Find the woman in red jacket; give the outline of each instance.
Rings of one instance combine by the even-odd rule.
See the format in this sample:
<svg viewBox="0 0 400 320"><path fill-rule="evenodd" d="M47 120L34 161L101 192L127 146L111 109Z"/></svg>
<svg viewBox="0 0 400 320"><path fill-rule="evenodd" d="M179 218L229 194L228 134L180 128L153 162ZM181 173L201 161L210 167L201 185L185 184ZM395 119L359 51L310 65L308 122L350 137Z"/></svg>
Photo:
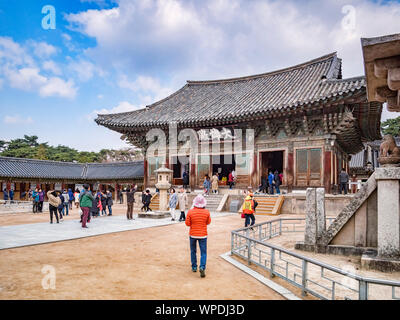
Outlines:
<svg viewBox="0 0 400 320"><path fill-rule="evenodd" d="M188 211L187 217L185 221L186 225L190 227L190 241L191 259L192 271L197 273L197 257L196 253L197 249L197 242L199 242L200 252L201 252L200 265L200 274L203 279L205 274L207 255L207 227L211 222L210 212L205 209L206 205L206 199L202 195L198 195L193 201L194 208Z"/></svg>

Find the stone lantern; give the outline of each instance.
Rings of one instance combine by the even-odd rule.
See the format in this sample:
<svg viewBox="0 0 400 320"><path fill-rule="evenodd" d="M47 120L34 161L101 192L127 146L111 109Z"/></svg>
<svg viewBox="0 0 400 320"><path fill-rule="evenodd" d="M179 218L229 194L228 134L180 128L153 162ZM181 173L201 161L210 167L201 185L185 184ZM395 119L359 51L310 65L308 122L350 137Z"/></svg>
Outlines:
<svg viewBox="0 0 400 320"><path fill-rule="evenodd" d="M168 191L171 187L172 176L173 170L171 170L165 167L165 163L163 163L161 168L160 168L156 170L155 171L157 178L157 182L156 187L159 191L159 212L165 214L169 213L168 210Z"/></svg>

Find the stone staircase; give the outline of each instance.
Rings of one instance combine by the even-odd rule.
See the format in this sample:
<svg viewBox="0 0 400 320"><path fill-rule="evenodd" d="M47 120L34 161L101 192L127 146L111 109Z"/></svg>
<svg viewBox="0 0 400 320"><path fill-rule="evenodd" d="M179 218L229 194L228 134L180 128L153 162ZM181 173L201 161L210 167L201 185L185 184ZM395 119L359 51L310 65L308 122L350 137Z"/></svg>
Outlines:
<svg viewBox="0 0 400 320"><path fill-rule="evenodd" d="M282 195L278 195L274 196L270 195L255 195L254 199L258 202L258 205L256 209L256 215L278 215L280 214L280 210L283 204L284 198Z"/></svg>
<svg viewBox="0 0 400 320"><path fill-rule="evenodd" d="M207 203L206 209L210 211L211 212L216 212L219 205L224 196L225 195L219 194L214 194L210 193L210 195L206 197L205 196Z"/></svg>
<svg viewBox="0 0 400 320"><path fill-rule="evenodd" d="M155 194L154 194L151 201L150 208L152 211L156 211L159 210L159 194L157 193Z"/></svg>

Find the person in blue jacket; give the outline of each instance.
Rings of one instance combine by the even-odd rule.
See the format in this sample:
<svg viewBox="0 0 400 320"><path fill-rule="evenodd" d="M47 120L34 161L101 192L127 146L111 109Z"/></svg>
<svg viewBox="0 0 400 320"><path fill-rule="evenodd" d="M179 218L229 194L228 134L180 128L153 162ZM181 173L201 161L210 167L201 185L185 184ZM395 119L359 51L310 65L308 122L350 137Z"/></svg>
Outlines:
<svg viewBox="0 0 400 320"><path fill-rule="evenodd" d="M270 194L274 195L274 183L275 185L274 174L273 175L272 170L269 171L268 179L270 187Z"/></svg>
<svg viewBox="0 0 400 320"><path fill-rule="evenodd" d="M9 198L9 194L6 188L4 188L3 193L3 198L5 202L7 202Z"/></svg>

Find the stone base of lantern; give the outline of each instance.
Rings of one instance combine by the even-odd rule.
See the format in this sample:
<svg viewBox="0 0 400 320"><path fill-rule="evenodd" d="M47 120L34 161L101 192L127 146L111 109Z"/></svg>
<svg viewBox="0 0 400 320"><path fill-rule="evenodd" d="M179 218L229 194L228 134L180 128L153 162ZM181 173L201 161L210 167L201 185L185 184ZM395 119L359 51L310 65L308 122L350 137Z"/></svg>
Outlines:
<svg viewBox="0 0 400 320"><path fill-rule="evenodd" d="M140 218L160 219L164 218L171 217L171 215L169 211L157 211L151 212L152 211L145 213L139 213L138 216Z"/></svg>

